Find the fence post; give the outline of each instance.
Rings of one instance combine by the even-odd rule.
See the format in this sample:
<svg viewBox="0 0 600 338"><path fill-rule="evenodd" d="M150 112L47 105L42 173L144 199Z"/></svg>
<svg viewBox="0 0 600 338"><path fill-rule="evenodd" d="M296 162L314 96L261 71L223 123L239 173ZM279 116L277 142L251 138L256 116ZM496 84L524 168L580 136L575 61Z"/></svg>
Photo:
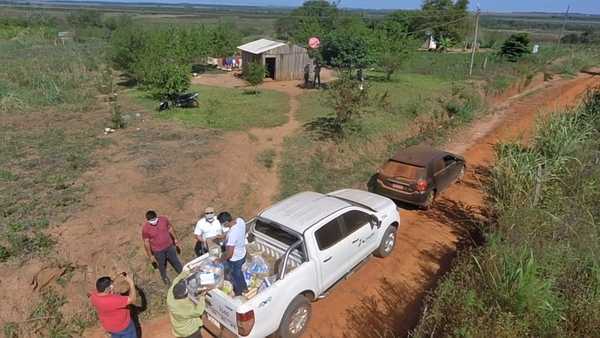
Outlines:
<svg viewBox="0 0 600 338"><path fill-rule="evenodd" d="M538 203L540 197L542 181L542 168L541 163L538 167L536 178L536 184L535 188L533 204L532 207L536 207Z"/></svg>

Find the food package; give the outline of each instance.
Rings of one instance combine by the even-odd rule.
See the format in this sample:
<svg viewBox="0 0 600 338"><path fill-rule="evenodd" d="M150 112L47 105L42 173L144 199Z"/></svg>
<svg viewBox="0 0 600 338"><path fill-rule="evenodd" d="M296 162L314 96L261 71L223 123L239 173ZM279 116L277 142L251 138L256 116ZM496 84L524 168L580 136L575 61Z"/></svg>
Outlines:
<svg viewBox="0 0 600 338"><path fill-rule="evenodd" d="M222 249L221 246L218 241L215 240L217 239L210 239L206 241L208 247L208 251L211 257L220 257L222 253Z"/></svg>
<svg viewBox="0 0 600 338"><path fill-rule="evenodd" d="M252 257L248 266L248 271L254 274L268 274L269 272L269 268L262 256L257 255Z"/></svg>
<svg viewBox="0 0 600 338"><path fill-rule="evenodd" d="M233 296L233 286L231 282L226 280L225 280L222 285L219 289L224 293L231 296L232 294Z"/></svg>
<svg viewBox="0 0 600 338"><path fill-rule="evenodd" d="M224 278L224 268L222 264L216 262L214 257L210 257L194 268L193 267L191 274L186 279L186 285L193 295L196 295L203 291L219 287L223 284Z"/></svg>
<svg viewBox="0 0 600 338"><path fill-rule="evenodd" d="M260 284L259 289L258 287L258 292L260 292L270 287L276 280L276 276L271 276L264 278Z"/></svg>

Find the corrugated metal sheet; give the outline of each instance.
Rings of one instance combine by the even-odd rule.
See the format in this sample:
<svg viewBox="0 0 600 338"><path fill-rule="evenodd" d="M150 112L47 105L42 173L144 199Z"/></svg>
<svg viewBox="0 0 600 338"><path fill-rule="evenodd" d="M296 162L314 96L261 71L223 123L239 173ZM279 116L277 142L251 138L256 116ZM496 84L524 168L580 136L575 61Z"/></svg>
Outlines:
<svg viewBox="0 0 600 338"><path fill-rule="evenodd" d="M278 47L285 46L285 43L277 41L274 41L266 39L261 39L239 46L238 49L254 54L260 54L270 50Z"/></svg>

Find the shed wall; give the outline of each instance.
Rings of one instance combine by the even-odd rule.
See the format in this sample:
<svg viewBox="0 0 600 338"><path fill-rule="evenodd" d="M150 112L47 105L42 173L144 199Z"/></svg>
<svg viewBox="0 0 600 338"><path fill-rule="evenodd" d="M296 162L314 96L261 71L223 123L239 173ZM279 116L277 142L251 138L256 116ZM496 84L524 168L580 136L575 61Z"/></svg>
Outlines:
<svg viewBox="0 0 600 338"><path fill-rule="evenodd" d="M286 45L267 51L262 54L253 54L242 50L242 71L245 72L249 63L254 62L259 62L264 65L266 57L276 57L276 67L275 80L302 80L304 77L304 68L308 63L312 75L312 61L309 56L306 49L295 45Z"/></svg>

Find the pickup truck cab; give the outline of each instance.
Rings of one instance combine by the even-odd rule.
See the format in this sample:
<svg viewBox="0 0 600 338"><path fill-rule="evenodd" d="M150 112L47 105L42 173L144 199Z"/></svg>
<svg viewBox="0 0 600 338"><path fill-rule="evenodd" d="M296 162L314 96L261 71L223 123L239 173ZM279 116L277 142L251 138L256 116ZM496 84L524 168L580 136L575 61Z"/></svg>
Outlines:
<svg viewBox="0 0 600 338"><path fill-rule="evenodd" d="M388 198L364 191L345 189L326 194L311 192L303 192L292 196L269 207L248 223L248 252L270 257L274 263L272 267L275 282L249 299L232 298L218 289L211 290L206 297L207 326L211 329L218 329L217 336L252 337L265 337L271 335L282 337L299 337L304 331L311 316L311 302L324 297L333 286L349 274L362 262L373 254L382 257L389 255L394 247L400 220L396 205ZM186 269L192 268L204 258L200 257L186 264Z"/></svg>

